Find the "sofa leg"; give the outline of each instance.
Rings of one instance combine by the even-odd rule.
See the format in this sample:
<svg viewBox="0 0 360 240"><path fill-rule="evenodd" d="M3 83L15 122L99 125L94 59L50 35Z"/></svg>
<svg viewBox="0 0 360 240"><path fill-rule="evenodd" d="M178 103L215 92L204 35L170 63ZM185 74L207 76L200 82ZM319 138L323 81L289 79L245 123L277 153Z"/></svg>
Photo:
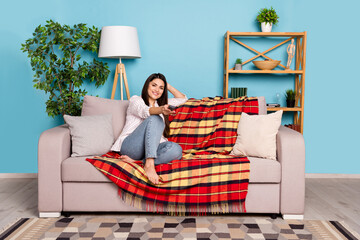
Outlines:
<svg viewBox="0 0 360 240"><path fill-rule="evenodd" d="M271 219L275 219L280 215L278 214L274 214L276 213L270 215Z"/></svg>
<svg viewBox="0 0 360 240"><path fill-rule="evenodd" d="M61 216L61 213L59 212L39 212L39 217L42 218L57 218Z"/></svg>
<svg viewBox="0 0 360 240"><path fill-rule="evenodd" d="M299 215L294 214L296 215L288 214L283 214L283 219L286 220L290 219L297 220L302 220L304 219L304 215L299 214Z"/></svg>
<svg viewBox="0 0 360 240"><path fill-rule="evenodd" d="M67 218L71 216L70 212L62 212L62 215Z"/></svg>

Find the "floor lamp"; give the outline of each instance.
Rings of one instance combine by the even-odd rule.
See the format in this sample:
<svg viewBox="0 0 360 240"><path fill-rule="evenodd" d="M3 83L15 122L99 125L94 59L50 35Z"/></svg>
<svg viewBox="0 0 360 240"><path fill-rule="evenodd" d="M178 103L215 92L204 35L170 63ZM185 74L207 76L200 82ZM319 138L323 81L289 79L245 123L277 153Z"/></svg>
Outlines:
<svg viewBox="0 0 360 240"><path fill-rule="evenodd" d="M101 32L100 44L98 56L101 58L118 58L119 62L116 67L113 86L112 91L111 99L114 99L117 86L118 77L120 76L120 84L121 100L123 100L123 83L125 87L127 99L130 99L130 95L128 85L125 68L124 64L121 61L121 59L127 59L140 58L141 56L138 37L137 30L135 27L125 26L103 26Z"/></svg>

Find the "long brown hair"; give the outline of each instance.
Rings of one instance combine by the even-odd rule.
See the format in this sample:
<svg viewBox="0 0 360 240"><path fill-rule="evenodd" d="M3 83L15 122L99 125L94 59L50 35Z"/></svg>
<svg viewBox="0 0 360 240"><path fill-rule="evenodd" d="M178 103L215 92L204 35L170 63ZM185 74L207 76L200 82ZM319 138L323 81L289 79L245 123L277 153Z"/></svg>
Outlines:
<svg viewBox="0 0 360 240"><path fill-rule="evenodd" d="M155 101L157 101L159 106L162 106L168 104L168 98L167 83L166 79L164 75L160 73L154 73L149 76L145 82L143 87L141 96L147 106L151 106L149 104L149 100L148 89L150 82L157 78L162 80L164 83L164 89L163 93L160 98ZM167 115L164 115L165 128L163 133L164 137L168 138L170 135L170 133L169 120Z"/></svg>

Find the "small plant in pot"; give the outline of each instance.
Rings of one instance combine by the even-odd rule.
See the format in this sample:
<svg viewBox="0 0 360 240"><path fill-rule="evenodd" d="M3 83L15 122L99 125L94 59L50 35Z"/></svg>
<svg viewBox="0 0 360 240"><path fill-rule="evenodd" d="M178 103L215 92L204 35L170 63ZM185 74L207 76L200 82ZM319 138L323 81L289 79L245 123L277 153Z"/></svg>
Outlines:
<svg viewBox="0 0 360 240"><path fill-rule="evenodd" d="M274 9L271 7L270 9L266 8L263 8L260 10L256 19L261 25L261 28L262 32L271 32L272 26L277 24L279 21L278 22L279 17Z"/></svg>
<svg viewBox="0 0 360 240"><path fill-rule="evenodd" d="M287 107L294 107L295 105L295 97L296 95L294 90L290 89L289 89L287 90L286 90L285 94L287 105Z"/></svg>
<svg viewBox="0 0 360 240"><path fill-rule="evenodd" d="M236 60L235 66L235 70L242 70L242 59L238 58Z"/></svg>

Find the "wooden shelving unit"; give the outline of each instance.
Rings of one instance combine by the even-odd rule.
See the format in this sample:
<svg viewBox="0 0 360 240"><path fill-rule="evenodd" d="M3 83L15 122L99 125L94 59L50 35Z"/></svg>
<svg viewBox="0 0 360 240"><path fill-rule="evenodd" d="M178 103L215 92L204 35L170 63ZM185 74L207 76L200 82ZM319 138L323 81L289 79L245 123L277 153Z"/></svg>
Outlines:
<svg viewBox="0 0 360 240"><path fill-rule="evenodd" d="M223 98L229 98L229 74L287 74L294 75L296 97L295 102L295 107L293 108L284 107L268 108L267 111L274 111L281 110L289 112L294 112L294 124L299 125L301 133L303 133L304 105L305 75L306 51L306 32L272 32L268 33L258 32L231 32L227 31L224 37L224 81ZM295 63L295 69L286 69L285 65L279 64L279 66L284 70L234 70L234 68L229 69L229 44L231 40L257 54L257 55L243 62L243 66L259 57L271 60L273 60L265 54L288 42L294 39L295 48L295 54L293 60ZM258 51L239 40L245 37L247 38L252 37L256 38L267 37L275 37L286 38L285 40L263 52Z"/></svg>

